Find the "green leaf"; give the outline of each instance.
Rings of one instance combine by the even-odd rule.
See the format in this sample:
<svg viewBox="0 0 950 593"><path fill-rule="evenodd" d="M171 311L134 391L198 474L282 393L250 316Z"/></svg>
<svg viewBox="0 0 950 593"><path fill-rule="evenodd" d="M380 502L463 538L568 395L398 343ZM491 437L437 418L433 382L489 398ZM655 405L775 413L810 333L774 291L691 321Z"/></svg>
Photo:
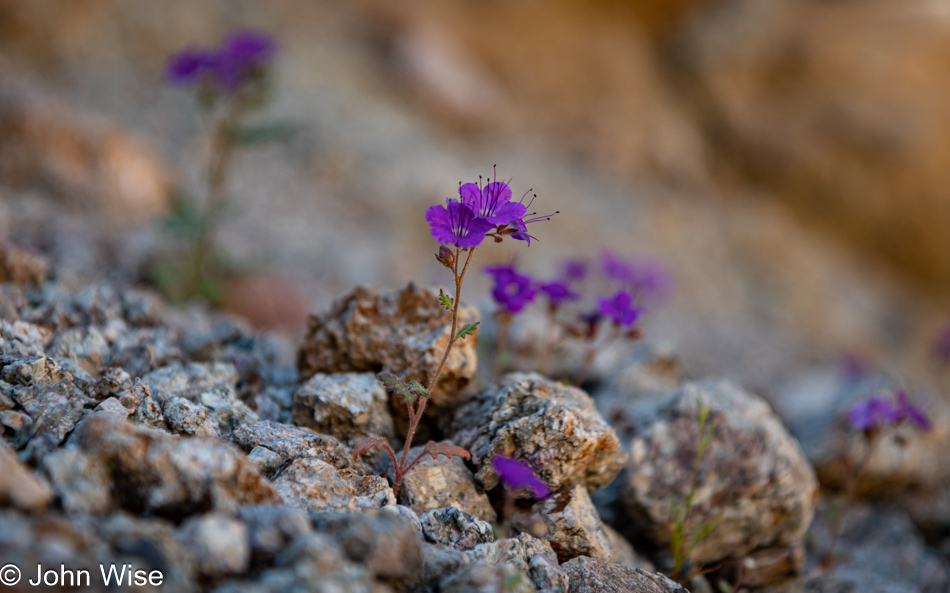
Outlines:
<svg viewBox="0 0 950 593"><path fill-rule="evenodd" d="M421 384L417 381L412 381L408 386L409 391L420 397L424 397L429 395L428 390Z"/></svg>
<svg viewBox="0 0 950 593"><path fill-rule="evenodd" d="M454 303L452 298L447 295L440 289L439 299L441 304L448 310L452 310Z"/></svg>
<svg viewBox="0 0 950 593"><path fill-rule="evenodd" d="M406 383L391 373L385 372L377 373L377 377L392 394L402 398L402 403L408 405L414 403L418 396Z"/></svg>
<svg viewBox="0 0 950 593"><path fill-rule="evenodd" d="M456 338L463 338L474 333L480 322L476 322L474 323L468 324L459 329L456 335Z"/></svg>

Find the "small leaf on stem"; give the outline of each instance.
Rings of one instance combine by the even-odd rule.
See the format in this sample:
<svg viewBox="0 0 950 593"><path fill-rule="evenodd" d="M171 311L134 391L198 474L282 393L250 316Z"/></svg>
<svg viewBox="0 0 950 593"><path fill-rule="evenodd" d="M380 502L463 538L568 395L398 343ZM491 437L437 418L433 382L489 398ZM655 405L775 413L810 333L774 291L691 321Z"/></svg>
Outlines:
<svg viewBox="0 0 950 593"><path fill-rule="evenodd" d="M478 326L480 322L476 322L474 323L468 324L459 329L455 337L460 339L465 337L474 333Z"/></svg>
<svg viewBox="0 0 950 593"><path fill-rule="evenodd" d="M383 437L369 437L356 445L354 448L353 460L357 460L360 455L375 450L382 451L389 448L388 442Z"/></svg>
<svg viewBox="0 0 950 593"><path fill-rule="evenodd" d="M454 303L452 298L447 295L440 288L440 292L439 296L440 302L446 309L451 310L453 309L453 305Z"/></svg>
<svg viewBox="0 0 950 593"><path fill-rule="evenodd" d="M407 405L415 402L419 394L417 389L414 389L399 378L391 373L385 372L379 372L377 377L392 394L402 398L402 403ZM418 385L417 381L412 383Z"/></svg>
<svg viewBox="0 0 950 593"><path fill-rule="evenodd" d="M448 458L457 457L468 459L472 458L470 453L462 447L456 446L446 442L441 442L437 443L433 441L429 441L425 446L421 455L430 454L434 460L438 455L442 455Z"/></svg>

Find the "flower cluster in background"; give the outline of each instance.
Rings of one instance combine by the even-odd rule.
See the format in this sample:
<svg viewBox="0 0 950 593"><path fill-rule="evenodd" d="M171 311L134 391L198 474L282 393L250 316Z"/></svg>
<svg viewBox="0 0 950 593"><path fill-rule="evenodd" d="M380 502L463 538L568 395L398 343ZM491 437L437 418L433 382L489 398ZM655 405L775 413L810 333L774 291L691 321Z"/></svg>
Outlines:
<svg viewBox="0 0 950 593"><path fill-rule="evenodd" d="M899 424L905 421L923 431L930 430L931 424L925 412L911 402L905 391L899 390L895 395L893 401L889 401L883 397L875 396L853 406L850 410L848 416L849 425L856 430L871 431L890 426Z"/></svg>
<svg viewBox="0 0 950 593"><path fill-rule="evenodd" d="M552 350L564 339L576 339L588 343L589 349L586 362L575 378L575 383L580 383L595 355L618 338L637 339L641 334L637 325L646 309L645 302L659 303L669 295L670 279L665 267L658 261L651 259L627 259L612 251L604 250L595 261L577 258L562 260L557 276L548 279L537 278L517 269L514 264L497 264L484 267L484 271L493 281L491 295L498 308L495 315L498 325L496 353L496 369L499 373L505 365L498 362L507 359L507 331L513 317L523 312L535 301L545 302L549 329L540 350L541 354L540 367L543 372L551 372L548 367ZM604 326L609 328L609 335L602 337Z"/></svg>
<svg viewBox="0 0 950 593"><path fill-rule="evenodd" d="M213 48L189 47L172 56L167 65L167 77L173 84L183 86L197 86L210 93L234 94L247 85L263 80L276 53L276 44L268 35L255 31L234 31L225 38L219 46Z"/></svg>

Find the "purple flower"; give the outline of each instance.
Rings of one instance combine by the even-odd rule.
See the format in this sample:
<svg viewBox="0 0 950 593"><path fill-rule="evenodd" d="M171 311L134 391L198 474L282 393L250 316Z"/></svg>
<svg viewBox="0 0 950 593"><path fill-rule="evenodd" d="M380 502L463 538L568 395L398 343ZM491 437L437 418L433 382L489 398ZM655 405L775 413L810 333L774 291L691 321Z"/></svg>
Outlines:
<svg viewBox="0 0 950 593"><path fill-rule="evenodd" d="M670 285L669 275L664 265L659 261L645 258L632 263L632 276L630 282L633 293L641 295L648 295L654 297L665 297L669 291Z"/></svg>
<svg viewBox="0 0 950 593"><path fill-rule="evenodd" d="M460 186L459 191L462 203L471 208L478 216L495 225L507 225L512 222L523 217L526 213L526 206L519 202L511 202L512 192L507 183L494 181L486 184L484 188L480 188L476 183L467 183Z"/></svg>
<svg viewBox="0 0 950 593"><path fill-rule="evenodd" d="M605 275L609 278L623 284L630 284L634 277L634 271L632 266L624 259L614 252L609 250L603 250L600 255L600 265Z"/></svg>
<svg viewBox="0 0 950 593"><path fill-rule="evenodd" d="M517 273L512 265L508 264L493 265L484 267L485 273L493 277L495 283L492 292L493 299L508 313L518 313L535 298L537 292L532 277Z"/></svg>
<svg viewBox="0 0 950 593"><path fill-rule="evenodd" d="M213 74L217 58L216 54L208 50L197 48L186 48L172 56L169 60L166 71L167 78L175 85L189 85L201 81L205 76Z"/></svg>
<svg viewBox="0 0 950 593"><path fill-rule="evenodd" d="M633 306L633 296L627 291L621 290L612 297L603 298L599 299L599 307L602 314L607 317L613 320L616 325L625 326L631 326L636 323L643 309Z"/></svg>
<svg viewBox="0 0 950 593"><path fill-rule="evenodd" d="M535 500L543 500L551 496L551 491L544 482L537 477L530 465L521 460L495 455L492 459L492 465L505 487L512 491L529 490Z"/></svg>
<svg viewBox="0 0 950 593"><path fill-rule="evenodd" d="M931 428L931 423L925 412L920 408L911 403L905 391L899 390L896 395L896 412L898 417L898 421L907 420L916 426L921 430L926 431Z"/></svg>
<svg viewBox="0 0 950 593"><path fill-rule="evenodd" d="M561 277L569 283L583 280L586 278L588 271L588 264L586 260L580 259L566 259L561 264Z"/></svg>
<svg viewBox="0 0 950 593"><path fill-rule="evenodd" d="M480 218L468 207L455 200L446 198L446 206L435 205L426 210L426 219L430 226L433 238L441 244L452 244L464 248L472 248L478 246L485 239L485 234L493 228L492 224Z"/></svg>
<svg viewBox="0 0 950 593"><path fill-rule="evenodd" d="M554 281L540 284L539 288L547 297L551 306L555 308L559 307L563 302L567 301L578 300L581 295L571 290L565 281Z"/></svg>
<svg viewBox="0 0 950 593"><path fill-rule="evenodd" d="M899 418L899 412L885 399L878 397L872 397L867 400L857 404L850 409L848 417L849 423L853 429L867 431L883 426L895 423Z"/></svg>
<svg viewBox="0 0 950 593"><path fill-rule="evenodd" d="M223 88L233 92L249 79L259 74L268 65L276 50L275 44L271 38L265 34L254 31L247 30L232 32L224 41L217 57L216 70L217 82Z"/></svg>

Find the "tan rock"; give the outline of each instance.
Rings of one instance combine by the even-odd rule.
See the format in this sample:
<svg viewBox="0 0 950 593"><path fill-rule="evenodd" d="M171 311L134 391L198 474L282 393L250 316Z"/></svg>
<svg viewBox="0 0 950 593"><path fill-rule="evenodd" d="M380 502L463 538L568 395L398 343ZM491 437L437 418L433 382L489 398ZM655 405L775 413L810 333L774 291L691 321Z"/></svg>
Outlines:
<svg viewBox="0 0 950 593"><path fill-rule="evenodd" d="M0 441L0 504L11 506L20 511L38 511L47 508L51 501L52 497L49 487L42 481L36 478L7 446L4 442Z"/></svg>
<svg viewBox="0 0 950 593"><path fill-rule="evenodd" d="M394 423L389 411L389 394L373 373L344 373L329 375L317 373L297 389L294 395L293 422L297 425L311 428L319 432L332 435L341 440L352 444L369 436L381 436L391 439L394 435Z"/></svg>
<svg viewBox="0 0 950 593"><path fill-rule="evenodd" d="M532 532L541 539L549 542L557 555L558 561L562 563L579 556L586 556L606 561L612 561L612 545L608 534L591 500L586 488L582 485L577 485L570 489L556 493L544 501L536 502L527 512L517 513L512 519L513 526L520 530ZM543 530L532 531L535 525L539 525L538 518L547 528Z"/></svg>
<svg viewBox="0 0 950 593"><path fill-rule="evenodd" d="M446 430L454 442L472 453L471 462L477 467L476 478L487 490L499 484L490 459L495 455L519 458L528 462L547 485L555 492L583 483L591 492L607 485L616 477L626 460L626 456L615 433L596 410L592 399L582 390L551 381L537 374L508 374L460 406Z"/></svg>
<svg viewBox="0 0 950 593"><path fill-rule="evenodd" d="M726 381L705 381L685 384L654 417L647 419L632 442L624 495L627 508L658 546L668 547L674 518L674 506L688 494L698 436L697 407L700 402L711 409L708 420L713 426L711 443L702 460L696 484L696 492L687 525L688 539L705 525L719 524L693 551L692 560L701 565L739 557L761 548L792 546L800 542L812 519L817 499L818 485L814 472L798 445L764 401Z"/></svg>
<svg viewBox="0 0 950 593"><path fill-rule="evenodd" d="M366 287L359 287L334 305L330 311L309 317L307 333L298 355L298 367L302 379L308 379L316 373L387 371L398 375L407 381L418 381L426 386L438 366L449 338L451 314L440 304L437 293L410 283L405 289L380 292ZM457 342L447 360L430 403L435 409L450 404L475 375L477 333ZM459 326L478 321L478 313L473 309L461 306L459 316Z"/></svg>
<svg viewBox="0 0 950 593"><path fill-rule="evenodd" d="M365 476L349 469L338 470L328 463L319 458L319 451L307 450L295 457L274 479L274 485L286 504L314 510L336 509L345 510L357 510L397 504L388 480L379 476Z"/></svg>

